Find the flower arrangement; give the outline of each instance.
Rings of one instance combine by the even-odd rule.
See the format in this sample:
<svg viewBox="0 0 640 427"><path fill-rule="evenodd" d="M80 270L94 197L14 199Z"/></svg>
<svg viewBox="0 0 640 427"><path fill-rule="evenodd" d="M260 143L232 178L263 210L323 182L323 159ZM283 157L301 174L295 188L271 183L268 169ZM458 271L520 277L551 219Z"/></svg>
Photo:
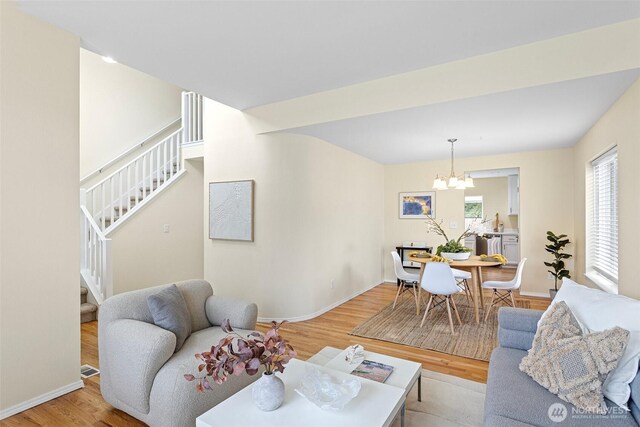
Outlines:
<svg viewBox="0 0 640 427"><path fill-rule="evenodd" d="M231 374L238 376L245 372L249 375L254 375L259 372L260 365L264 366L266 375L270 375L276 372L284 372L285 366L296 354L295 350L279 333L279 329L285 321L279 323L272 321L272 327L265 333L253 332L246 338L241 336L232 329L229 319L225 319L220 328L229 335L219 341L217 345L212 346L210 351L197 354L194 356L202 362L198 367L198 372L205 375L198 376L191 374L185 374L184 378L188 381L196 381L196 389L200 392L213 389L210 379L216 384L223 384Z"/></svg>
<svg viewBox="0 0 640 427"><path fill-rule="evenodd" d="M479 222L469 225L457 239L449 239L441 225L442 225L443 220L437 221L432 217L428 217L426 222L427 226L427 233L434 233L443 237L446 243L438 246L436 253L438 256L442 253L456 253L469 252L472 250L463 246L463 242L466 237L473 235L480 235L484 234L480 230L480 225L481 225L489 221L486 218Z"/></svg>

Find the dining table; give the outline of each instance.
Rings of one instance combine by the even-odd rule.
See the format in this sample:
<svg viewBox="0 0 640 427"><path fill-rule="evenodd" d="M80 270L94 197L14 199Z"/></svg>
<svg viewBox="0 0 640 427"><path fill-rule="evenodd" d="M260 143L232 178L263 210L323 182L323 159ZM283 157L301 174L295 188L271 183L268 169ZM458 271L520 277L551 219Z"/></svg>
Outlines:
<svg viewBox="0 0 640 427"><path fill-rule="evenodd" d="M472 256L466 260L454 260L449 263L450 267L471 272L472 278L472 282L471 286L475 317L476 323L480 323L480 316L479 311L481 307L484 309L484 302L482 296L482 268L495 267L502 265L500 261L485 261L481 260L480 256ZM421 265L420 272L420 277L421 281L423 276L425 267L428 262L433 262L430 257L428 258L413 256L409 256L408 259ZM418 287L418 302L422 303L421 294L421 287Z"/></svg>

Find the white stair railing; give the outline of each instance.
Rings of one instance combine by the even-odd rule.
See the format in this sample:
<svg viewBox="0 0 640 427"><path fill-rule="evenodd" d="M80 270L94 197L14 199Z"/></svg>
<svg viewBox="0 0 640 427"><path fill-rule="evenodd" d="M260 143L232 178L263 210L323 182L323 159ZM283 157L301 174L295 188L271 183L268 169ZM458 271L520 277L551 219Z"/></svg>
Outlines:
<svg viewBox="0 0 640 427"><path fill-rule="evenodd" d="M138 209L166 183L173 179L182 168L180 153L182 142L182 129L179 129L141 154L130 162L117 170L93 186L86 190L86 207L102 231L107 235L117 226L118 222Z"/></svg>
<svg viewBox="0 0 640 427"><path fill-rule="evenodd" d="M81 275L99 305L113 293L112 273L111 240L107 238L124 220L145 205L161 190L184 174L181 153L182 144L203 142L202 96L193 92L182 92L182 127L153 146L88 189L81 189Z"/></svg>
<svg viewBox="0 0 640 427"><path fill-rule="evenodd" d="M184 133L184 143L194 143L203 141L203 125L202 121L203 113L203 101L202 96L194 92L182 92L182 113Z"/></svg>
<svg viewBox="0 0 640 427"><path fill-rule="evenodd" d="M81 206L80 224L81 230L81 250L80 255L81 275L98 304L102 304L104 300L112 295L111 240L107 239L85 206ZM85 192L81 189L81 201L85 196Z"/></svg>

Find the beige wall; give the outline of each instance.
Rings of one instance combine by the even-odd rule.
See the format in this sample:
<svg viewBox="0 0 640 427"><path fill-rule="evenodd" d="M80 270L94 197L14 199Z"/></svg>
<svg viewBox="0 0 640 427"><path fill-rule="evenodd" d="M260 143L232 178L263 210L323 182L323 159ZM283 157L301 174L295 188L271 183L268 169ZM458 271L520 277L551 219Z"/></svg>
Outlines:
<svg viewBox="0 0 640 427"><path fill-rule="evenodd" d="M173 184L162 192L108 237L112 239L114 294L192 278L203 278L203 247L202 243L203 229L203 161L185 161L186 173ZM169 233L164 233L164 224L169 224Z"/></svg>
<svg viewBox="0 0 640 427"><path fill-rule="evenodd" d="M508 202L508 177L499 177L497 178L486 178L474 179L475 188L469 188L465 190L465 196L483 196L483 210L484 216L491 221L485 224L485 228L491 228L495 220L495 214L498 213L500 221L504 224L505 229L518 229L518 215L509 215Z"/></svg>
<svg viewBox="0 0 640 427"><path fill-rule="evenodd" d="M616 144L618 148L619 173L619 294L640 298L640 281L638 281L635 264L640 240L640 228L638 224L640 209L640 176L638 172L640 163L640 79L630 88L590 130L574 148L574 157L573 161L575 173L574 180L575 243L576 279L587 284L589 280L585 277L585 223L586 215L585 186L587 169L591 160Z"/></svg>
<svg viewBox="0 0 640 427"><path fill-rule="evenodd" d="M215 293L246 298L258 303L260 318L305 318L382 282L383 205L382 190L384 183L384 171L381 165L316 138L287 134L257 135L242 112L209 100L205 104L205 182L253 179L255 183L255 242L234 242L208 239L208 212L205 216L204 269L205 278L212 282ZM208 190L205 185L205 200L208 200Z"/></svg>
<svg viewBox="0 0 640 427"><path fill-rule="evenodd" d="M525 269L522 287L523 292L547 294L553 282L546 279L546 269L542 262L548 258L544 248L546 231L551 230L572 235L574 230L572 194L573 187L572 148L564 149L510 154L494 156L456 159L456 168L460 171L468 171L520 167L520 207L519 226L521 238L521 256L529 259ZM384 245L385 261L385 280L394 281L393 269L389 252L402 241L425 241L435 247L443 242L440 236L426 233L426 226L423 220L398 219L398 193L412 191L430 191L435 174L445 172L449 169L449 160L442 160L409 164L385 166L385 241ZM445 231L453 238L462 233L464 222L463 204L465 191L448 190L436 192L436 218L444 220ZM449 227L451 220L457 223L456 230Z"/></svg>
<svg viewBox="0 0 640 427"><path fill-rule="evenodd" d="M79 291L78 96L78 64L79 40L71 34L19 12L14 3L2 1L0 5L0 51L2 66L0 81L0 201L0 398L0 419L23 407L16 406L49 393L58 394L81 386L79 371L80 362Z"/></svg>
<svg viewBox="0 0 640 427"><path fill-rule="evenodd" d="M144 73L120 64L109 64L103 61L100 56L81 48L80 58L80 176L84 177L181 116L181 89Z"/></svg>

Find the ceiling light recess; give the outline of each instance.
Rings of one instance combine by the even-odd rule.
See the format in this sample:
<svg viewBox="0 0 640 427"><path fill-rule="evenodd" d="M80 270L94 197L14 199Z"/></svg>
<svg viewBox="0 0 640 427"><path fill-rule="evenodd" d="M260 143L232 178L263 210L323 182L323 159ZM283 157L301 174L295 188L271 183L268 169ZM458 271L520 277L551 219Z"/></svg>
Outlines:
<svg viewBox="0 0 640 427"><path fill-rule="evenodd" d="M118 62L112 58L113 57L107 56L102 56L102 60L107 63L111 64L115 64Z"/></svg>

